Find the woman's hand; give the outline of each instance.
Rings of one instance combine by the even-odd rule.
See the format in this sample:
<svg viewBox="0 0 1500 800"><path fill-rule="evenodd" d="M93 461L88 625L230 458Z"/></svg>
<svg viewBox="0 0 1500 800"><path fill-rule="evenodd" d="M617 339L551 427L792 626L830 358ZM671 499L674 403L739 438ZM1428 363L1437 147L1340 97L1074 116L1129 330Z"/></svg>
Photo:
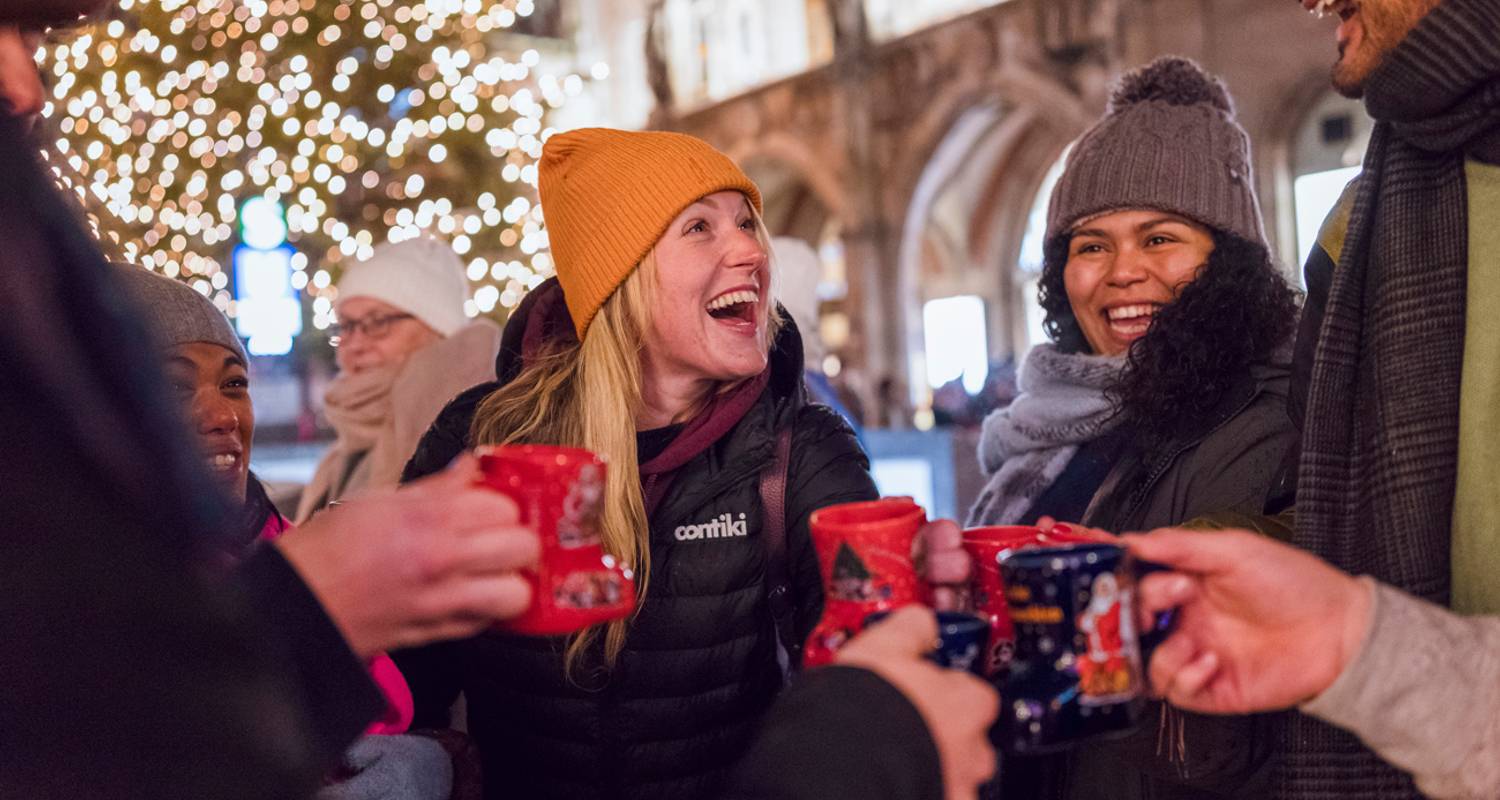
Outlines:
<svg viewBox="0 0 1500 800"><path fill-rule="evenodd" d="M962 546L962 532L957 523L951 520L940 519L926 523L919 531L913 546L913 556L919 575L933 587L933 606L939 610L957 610L970 578L971 560Z"/></svg>
<svg viewBox="0 0 1500 800"><path fill-rule="evenodd" d="M1056 528L1060 528L1064 532L1085 537L1094 538L1104 541L1117 543L1118 536L1102 529L1088 527L1078 523L1068 523L1060 522L1049 516L1043 515L1037 520L1036 527L1044 533L1050 533Z"/></svg>

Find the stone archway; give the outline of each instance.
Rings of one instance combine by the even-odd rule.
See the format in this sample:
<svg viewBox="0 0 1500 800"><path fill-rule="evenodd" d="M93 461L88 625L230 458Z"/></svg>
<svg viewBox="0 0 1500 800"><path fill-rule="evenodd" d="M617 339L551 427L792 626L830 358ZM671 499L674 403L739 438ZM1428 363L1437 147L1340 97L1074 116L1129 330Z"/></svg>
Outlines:
<svg viewBox="0 0 1500 800"><path fill-rule="evenodd" d="M745 173L760 187L763 203L763 219L771 236L794 236L815 245L830 220L836 220L837 216L803 174L785 163L766 159L753 159L741 163Z"/></svg>
<svg viewBox="0 0 1500 800"><path fill-rule="evenodd" d="M913 401L922 400L926 383L922 307L926 301L951 294L977 294L986 304L986 339L992 359L1014 357L1022 347L1027 326L1014 272L1029 216L1043 179L1071 140L1092 120L1083 100L1050 78L1021 70L1007 71L975 85L956 88L951 95L938 98L933 111L916 126L929 131L935 143L918 167L914 160L897 174L916 174L904 211L894 268L898 315L905 366ZM930 241L934 224L946 227L946 240L960 243L960 249L934 250ZM959 253L946 268L928 263L936 252ZM944 110L949 114L944 127L937 124Z"/></svg>
<svg viewBox="0 0 1500 800"><path fill-rule="evenodd" d="M1361 101L1342 97L1330 87L1325 74L1311 74L1288 93L1276 126L1277 136L1270 146L1270 161L1273 171L1274 217L1267 215L1267 227L1274 230L1278 259L1294 283L1301 286L1304 253L1343 185L1356 174L1374 126Z"/></svg>
<svg viewBox="0 0 1500 800"><path fill-rule="evenodd" d="M932 259L944 256L964 258L967 248L952 246L953 240L967 243L967 220L955 220L941 214L935 219L934 211L944 200L955 197L956 178L982 146L1005 137L1007 108L997 101L974 106L959 116L932 154L913 190L901 231L897 262L895 296L901 304L899 320L903 334L907 385L914 405L925 399L927 383L924 334L922 324L922 309L931 292L952 291L968 270L968 264L932 264ZM949 229L944 236L934 236L930 229L935 226ZM937 247L934 239L948 239L949 247Z"/></svg>
<svg viewBox="0 0 1500 800"><path fill-rule="evenodd" d="M730 150L730 156L741 165L762 191L768 225L774 235L794 235L814 241L810 236L803 236L804 232L820 230L830 219L843 226L850 222L848 201L838 176L825 160L818 159L806 142L787 132L775 131ZM800 219L802 214L810 214L812 219Z"/></svg>
<svg viewBox="0 0 1500 800"><path fill-rule="evenodd" d="M1261 162L1270 167L1258 176L1263 200L1263 213L1275 209L1265 220L1268 234L1274 234L1277 259L1290 276L1300 285L1301 264L1296 264L1296 220L1294 208L1294 149L1299 130L1313 109L1329 90L1327 69L1308 71L1295 85L1284 93L1285 100L1278 107L1269 127L1277 133L1263 142L1252 141L1252 146L1262 147Z"/></svg>
<svg viewBox="0 0 1500 800"><path fill-rule="evenodd" d="M918 371L907 361L920 347L920 240L906 241L914 200L922 192L925 214L939 186L959 175L973 181L966 193L978 211L951 246L928 252L952 252L967 265L1011 261L1023 233L1026 212L1042 175L1059 150L1102 108L1107 66L1095 56L1062 58L1038 43L1035 10L1022 2L995 5L901 39L846 47L826 66L665 122L715 143L748 169L772 198L767 220L773 231L810 238L813 226L797 208L825 209L841 231L840 252L847 269L848 364L872 381L906 384ZM1014 113L1001 139L987 138L984 152L995 162L985 169L961 162L976 155L949 141L961 119L973 109L1005 103ZM992 284L991 337L996 353L1012 346L1009 302ZM940 147L946 147L956 164L934 169ZM1106 0L1054 0L1076 6ZM975 270L967 267L948 271L961 276Z"/></svg>

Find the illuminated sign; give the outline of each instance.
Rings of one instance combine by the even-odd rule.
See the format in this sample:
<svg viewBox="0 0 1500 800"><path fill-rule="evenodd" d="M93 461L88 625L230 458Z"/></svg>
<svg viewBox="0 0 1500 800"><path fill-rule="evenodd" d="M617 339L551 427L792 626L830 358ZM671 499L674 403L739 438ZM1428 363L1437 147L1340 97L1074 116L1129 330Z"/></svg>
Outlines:
<svg viewBox="0 0 1500 800"><path fill-rule="evenodd" d="M246 200L240 211L242 244L235 247L232 258L235 279L236 321L239 334L248 339L248 351L254 355L282 355L291 351L293 338L303 330L301 304L291 283L293 248L286 243L287 228L282 207L278 202L259 196Z"/></svg>

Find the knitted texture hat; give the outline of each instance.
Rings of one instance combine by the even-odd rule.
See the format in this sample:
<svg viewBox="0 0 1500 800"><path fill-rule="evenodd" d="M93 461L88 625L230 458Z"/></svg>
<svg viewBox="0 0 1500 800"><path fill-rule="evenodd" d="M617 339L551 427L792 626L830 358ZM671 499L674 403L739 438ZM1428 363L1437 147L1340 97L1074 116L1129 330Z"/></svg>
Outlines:
<svg viewBox="0 0 1500 800"><path fill-rule="evenodd" d="M446 243L431 237L420 237L399 242L389 242L376 247L369 258L349 266L338 283L337 307L349 299L363 297L379 300L411 314L444 337L453 335L469 321L463 310L469 290L464 265L455 251Z"/></svg>
<svg viewBox="0 0 1500 800"><path fill-rule="evenodd" d="M803 339L804 356L808 364L818 365L825 354L819 331L819 303L818 288L822 275L822 263L816 251L804 240L790 236L779 236L772 239L774 253L778 300L791 316Z"/></svg>
<svg viewBox="0 0 1500 800"><path fill-rule="evenodd" d="M218 345L230 351L248 365L249 360L242 343L225 315L206 297L185 283L157 274L145 268L128 264L112 264L126 295L147 311L148 326L158 343L166 347L198 342Z"/></svg>
<svg viewBox="0 0 1500 800"><path fill-rule="evenodd" d="M539 188L555 269L577 333L581 340L598 310L653 247L674 217L694 201L718 191L735 190L745 194L758 212L762 201L757 187L732 160L702 140L683 134L664 132L637 132L587 127L553 135L545 143L539 169Z"/></svg>
<svg viewBox="0 0 1500 800"><path fill-rule="evenodd" d="M1125 75L1114 89L1106 115L1076 142L1050 200L1046 238L1049 242L1067 233L1083 220L1115 210L1146 208L1171 212L1265 246L1264 228L1254 189L1248 135L1237 122L1232 102L1223 84L1190 61L1179 57L1164 57Z"/></svg>

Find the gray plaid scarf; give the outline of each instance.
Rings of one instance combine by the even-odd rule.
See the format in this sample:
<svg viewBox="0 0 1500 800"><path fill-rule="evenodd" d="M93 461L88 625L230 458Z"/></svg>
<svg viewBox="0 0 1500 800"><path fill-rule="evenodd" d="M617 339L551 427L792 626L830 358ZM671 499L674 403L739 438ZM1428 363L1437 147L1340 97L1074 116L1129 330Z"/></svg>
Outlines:
<svg viewBox="0 0 1500 800"><path fill-rule="evenodd" d="M1460 386L1467 284L1467 200L1464 175L1465 153L1491 147L1500 130L1500 0L1444 0L1397 46L1366 84L1366 106L1377 122L1358 187L1340 260L1334 273L1312 367L1298 483L1296 543L1351 573L1362 573L1441 604L1449 599L1451 508L1455 490ZM1306 717L1294 716L1285 732L1281 798L1420 798L1408 777L1382 763L1352 737Z"/></svg>

